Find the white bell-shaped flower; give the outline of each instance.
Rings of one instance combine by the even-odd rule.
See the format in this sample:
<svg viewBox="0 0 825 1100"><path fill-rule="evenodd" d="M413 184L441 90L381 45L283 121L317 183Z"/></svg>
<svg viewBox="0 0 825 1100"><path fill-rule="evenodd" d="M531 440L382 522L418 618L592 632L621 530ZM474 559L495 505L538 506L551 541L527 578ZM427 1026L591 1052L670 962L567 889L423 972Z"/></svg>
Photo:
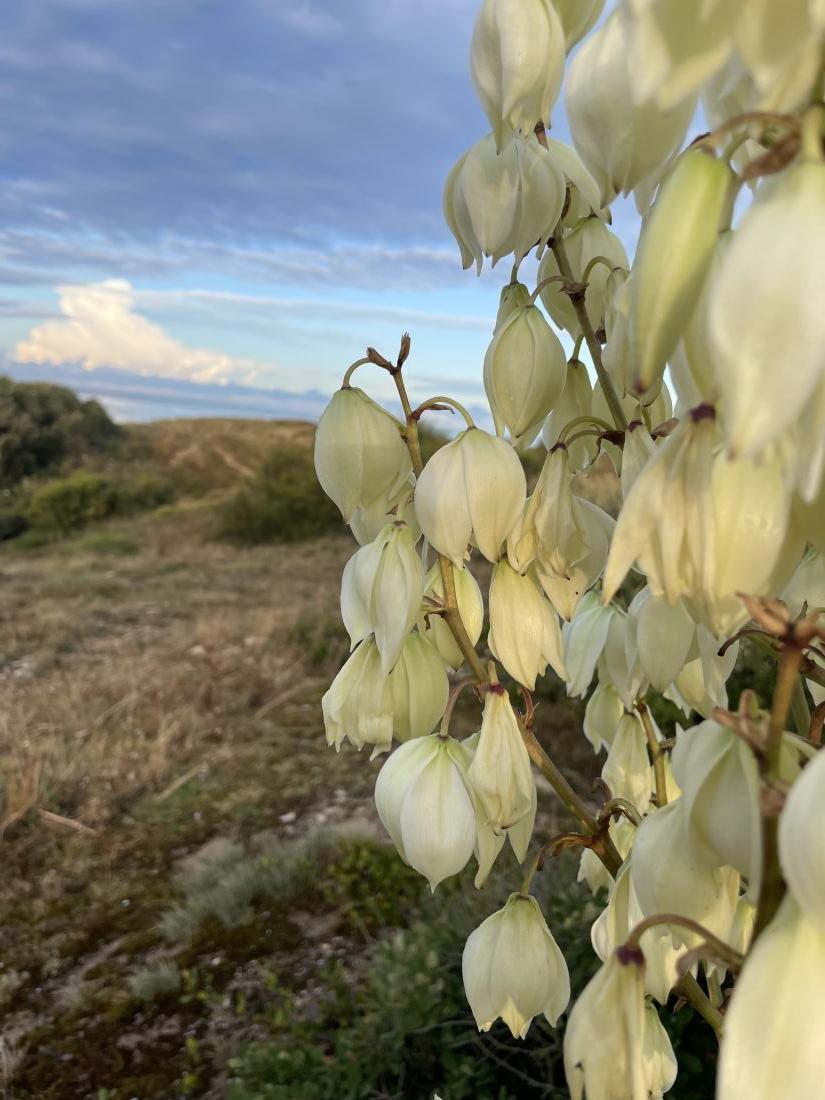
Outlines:
<svg viewBox="0 0 825 1100"><path fill-rule="evenodd" d="M392 740L394 716L393 701L388 679L382 670L381 656L373 638L369 638L359 644L337 675L321 700L327 743L339 750L344 740L348 740L359 749L365 745L374 745L373 755L389 749Z"/></svg>
<svg viewBox="0 0 825 1100"><path fill-rule="evenodd" d="M580 602L572 618L562 626L565 665L567 672L567 694L573 697L581 697L585 695L591 683L597 664L605 646L611 622L616 612L615 608L603 605L596 592L585 594Z"/></svg>
<svg viewBox="0 0 825 1100"><path fill-rule="evenodd" d="M386 526L375 541L357 551L346 565L342 577L341 608L342 618L354 646L369 634L373 633L382 659L382 668L385 674L389 673L397 661L404 643L420 614L424 591L424 575L420 557L415 547L414 532L403 522L398 521Z"/></svg>
<svg viewBox="0 0 825 1100"><path fill-rule="evenodd" d="M424 468L416 486L415 509L423 533L434 548L461 567L468 544L472 537L483 555L491 562L498 561L504 543L523 511L526 495L526 479L521 463L510 444L477 428L469 428L434 453Z"/></svg>
<svg viewBox="0 0 825 1100"><path fill-rule="evenodd" d="M716 1093L718 1100L775 1100L780 1097L814 1100L821 1096L823 1082L821 1037L825 1030L825 1000L822 996L822 975L825 971L825 932L809 920L789 895L755 944L740 973L725 1018L724 1037L721 1044Z"/></svg>
<svg viewBox="0 0 825 1100"><path fill-rule="evenodd" d="M538 122L545 121L560 89L564 69L565 49L564 30L552 0L483 0L474 28L470 57L471 77L500 148L508 128L531 134Z"/></svg>
<svg viewBox="0 0 825 1100"><path fill-rule="evenodd" d="M497 327L486 353L484 363L484 385L497 433L501 435L508 430L515 446L530 445L548 413L558 401L564 387L567 368L564 350L558 338L537 306L529 304L513 312Z"/></svg>
<svg viewBox="0 0 825 1100"><path fill-rule="evenodd" d="M682 797L650 813L644 819L636 832L631 863L632 884L644 917L662 913L677 913L697 921L724 941L732 926L739 891L740 875L730 867L710 868L696 856L689 834L689 817ZM680 926L672 925L668 928L675 943L691 948L701 939L699 935Z"/></svg>
<svg viewBox="0 0 825 1100"><path fill-rule="evenodd" d="M646 586L634 597L628 612L637 621L636 638L638 650L638 658L645 675L654 689L662 694L674 682L688 661L695 643L696 625L681 602L671 605L662 597L654 597Z"/></svg>
<svg viewBox="0 0 825 1100"><path fill-rule="evenodd" d="M803 611L803 606L807 607L808 614L817 609L825 609L825 555L812 547L805 555L795 571L782 594L782 598L786 603L792 617L796 617Z"/></svg>
<svg viewBox="0 0 825 1100"><path fill-rule="evenodd" d="M414 541L418 540L420 533L411 503L415 480L411 473L399 490L381 494L369 503L357 506L349 519L349 525L353 535L362 547L375 540L386 525L398 518L407 523L415 533Z"/></svg>
<svg viewBox="0 0 825 1100"><path fill-rule="evenodd" d="M395 750L382 767L375 785L375 800L378 814L404 862L426 877L433 892L441 881L461 871L473 854L476 841L476 813L466 780L467 754L460 743L437 735L412 739Z"/></svg>
<svg viewBox="0 0 825 1100"><path fill-rule="evenodd" d="M736 26L735 43L738 52L761 94L758 105L765 109L780 111L793 110L811 101L819 70L822 33L812 18L813 6L810 0L784 0L779 7L770 0L747 0Z"/></svg>
<svg viewBox="0 0 825 1100"><path fill-rule="evenodd" d="M595 25L605 5L605 0L553 0L564 29L567 50L570 51Z"/></svg>
<svg viewBox="0 0 825 1100"><path fill-rule="evenodd" d="M501 684L490 684L486 690L481 728L477 747L468 771L469 779L484 818L495 830L510 828L530 812L534 797L535 783L528 754L509 697Z"/></svg>
<svg viewBox="0 0 825 1100"><path fill-rule="evenodd" d="M668 110L662 110L653 102L637 104L634 89L636 75L630 66L631 22L621 8L616 8L604 23L582 46L569 66L566 89L566 110L574 143L585 164L601 188L602 205L608 205L618 193L627 194L661 165L681 143L695 107L695 98L690 97Z"/></svg>
<svg viewBox="0 0 825 1100"><path fill-rule="evenodd" d="M628 269L630 265L623 245L618 237L596 215L582 218L564 237L563 241L574 279L581 280L590 261L599 256L605 257L616 268ZM580 334L580 326L571 299L557 280L543 287L540 293L541 301L554 323L567 331L575 338ZM584 302L590 322L595 331L601 329L604 323L607 295L606 289L611 268L599 263L590 268ZM558 264L552 251L547 251L539 265L538 282L559 276Z"/></svg>
<svg viewBox="0 0 825 1100"><path fill-rule="evenodd" d="M359 506L368 505L384 495L391 497L402 488L412 472L411 458L401 435L403 429L399 422L358 388L346 387L336 392L321 417L316 431L314 455L316 473L323 489L338 507L347 523Z"/></svg>
<svg viewBox="0 0 825 1100"><path fill-rule="evenodd" d="M548 451L558 443L560 433L567 424L580 417L591 415L592 386L586 366L580 359L570 359L567 364L567 370L564 388L542 428L542 441ZM597 455L597 441L591 436L584 436L567 447L571 469L580 469L588 465Z"/></svg>
<svg viewBox="0 0 825 1100"><path fill-rule="evenodd" d="M565 195L565 179L553 156L532 135L524 137L514 132L505 137L500 154L496 152L495 138L491 133L475 145L456 163L447 178L443 198L444 217L459 246L464 268L475 263L479 273L485 256L490 256L494 264L503 257L512 253L517 264L534 246L545 244L554 231L562 211Z"/></svg>
<svg viewBox="0 0 825 1100"><path fill-rule="evenodd" d="M641 393L661 383L665 367L695 309L713 260L719 233L730 216L733 174L727 162L697 147L689 150L679 158L660 190L656 201L643 227L630 281L630 336L635 378L634 388Z"/></svg>
<svg viewBox="0 0 825 1100"><path fill-rule="evenodd" d="M704 403L717 404L719 400L719 387L713 368L708 321L708 312L711 300L711 292L722 255L733 234L726 231L720 235L709 271L705 279L699 298L683 331L679 342L669 358L670 375L678 400L678 415L685 415L687 411Z"/></svg>
<svg viewBox="0 0 825 1100"><path fill-rule="evenodd" d="M530 810L512 826L506 829L495 829L487 821L483 810L477 807L477 831L476 856L478 867L474 883L477 888L482 888L485 884L494 864L504 845L508 839L518 864L524 863L533 834L537 809L537 792L534 783L533 787ZM477 747L478 734L461 743L469 750L474 753Z"/></svg>
<svg viewBox="0 0 825 1100"><path fill-rule="evenodd" d="M450 561L459 614L470 641L475 646L481 634L484 615L483 597L477 581L465 564L461 567ZM443 616L434 614L428 617L427 635L433 643L444 661L453 669L457 669L463 665L465 658ZM444 589L440 563L436 563L430 570L425 579L425 596L430 596L441 606L444 602Z"/></svg>
<svg viewBox="0 0 825 1100"><path fill-rule="evenodd" d="M686 716L693 710L707 719L716 707L726 708L728 703L726 684L735 666L739 651L739 641L727 647L723 654L719 655L720 641L703 624L696 624L694 639L686 662L672 684L663 694L683 710Z"/></svg>
<svg viewBox="0 0 825 1100"><path fill-rule="evenodd" d="M600 681L587 702L583 720L583 731L596 753L604 747L609 748L614 739L624 712L624 704L614 686L608 682L604 683Z"/></svg>
<svg viewBox="0 0 825 1100"><path fill-rule="evenodd" d="M436 649L425 636L414 629L405 640L398 661L389 676L389 680L393 709L393 734L400 742L430 734L438 723L444 713L449 695L449 683L444 661Z"/></svg>
<svg viewBox="0 0 825 1100"><path fill-rule="evenodd" d="M514 892L502 909L491 915L469 936L463 952L462 969L466 996L480 1031L489 1031L496 1019L501 1018L509 1028L514 1038L524 1038L534 1017L542 1014L553 1027L569 1003L570 993L569 977L565 960L548 927L535 898Z"/></svg>
<svg viewBox="0 0 825 1100"><path fill-rule="evenodd" d="M562 217L562 223L565 228L571 229L582 219L598 213L601 207L600 189L573 147L547 134L546 139L548 148L561 169L567 184L569 196L568 206Z"/></svg>
<svg viewBox="0 0 825 1100"><path fill-rule="evenodd" d="M825 820L825 755L820 751L804 769L791 788L779 822L779 848L781 865L790 890L808 920L825 933L825 854L822 849L822 833Z"/></svg>
<svg viewBox="0 0 825 1100"><path fill-rule="evenodd" d="M602 770L601 776L613 796L628 800L643 814L650 804L653 787L653 779L644 728L638 715L625 713L621 718Z"/></svg>
<svg viewBox="0 0 825 1100"><path fill-rule="evenodd" d="M654 1010L646 1008L644 996L644 960L640 953L627 953L622 949L612 954L588 984L572 1008L564 1035L564 1064L571 1100L659 1100L675 1081L677 1065L670 1044Z"/></svg>
<svg viewBox="0 0 825 1100"><path fill-rule="evenodd" d="M713 366L724 401L724 425L727 441L737 454L750 458L762 454L766 446L797 420L825 375L825 317L817 304L825 292L825 263L817 243L825 232L825 162L801 161L762 186L726 248L710 292L709 325L713 351ZM792 364L790 371L778 368L781 363Z"/></svg>
<svg viewBox="0 0 825 1100"><path fill-rule="evenodd" d="M638 655L637 628L636 618L620 609L614 609L609 625L604 647L598 665L600 682L609 683L614 687L627 710L631 710L637 699L647 690L647 681Z"/></svg>
<svg viewBox="0 0 825 1100"><path fill-rule="evenodd" d="M501 560L493 569L489 595L490 626L488 643L493 656L500 661L511 676L530 690L534 690L537 677L543 674L548 664L564 680L565 672L561 633L557 614L539 587L530 575L521 575L512 568L506 560Z"/></svg>

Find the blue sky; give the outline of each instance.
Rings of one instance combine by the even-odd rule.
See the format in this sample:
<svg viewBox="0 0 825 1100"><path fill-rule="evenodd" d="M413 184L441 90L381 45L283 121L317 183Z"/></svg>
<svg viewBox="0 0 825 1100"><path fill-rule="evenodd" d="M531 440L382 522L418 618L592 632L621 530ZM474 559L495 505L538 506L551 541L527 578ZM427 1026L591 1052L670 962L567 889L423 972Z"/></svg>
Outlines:
<svg viewBox="0 0 825 1100"><path fill-rule="evenodd" d="M467 56L478 0L87 0L5 0L0 7L0 363L18 377L62 377L88 394L100 394L120 419L202 412L208 386L210 412L220 412L223 383L307 397L303 407L294 397L285 403L311 415L368 342L392 353L404 328L414 336L411 383L418 397L445 390L472 404L482 399L481 368L506 264L481 277L461 270L456 246L441 218L441 190L448 168L488 127L469 80ZM382 373L358 376L380 396L389 392Z"/></svg>

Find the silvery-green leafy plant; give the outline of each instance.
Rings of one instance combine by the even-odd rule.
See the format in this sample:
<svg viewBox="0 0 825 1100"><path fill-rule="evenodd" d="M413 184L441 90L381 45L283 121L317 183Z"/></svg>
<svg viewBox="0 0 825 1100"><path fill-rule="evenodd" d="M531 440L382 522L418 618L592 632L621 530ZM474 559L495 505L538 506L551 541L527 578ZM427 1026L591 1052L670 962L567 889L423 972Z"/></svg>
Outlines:
<svg viewBox="0 0 825 1100"><path fill-rule="evenodd" d="M475 860L479 888L505 859L524 864L521 886L471 934L463 956L468 1003L482 1031L500 1019L520 1038L537 1015L564 1029L564 1061L571 1097L583 1100L656 1100L673 1087L679 1068L658 1014L663 1005L702 1016L719 1040L717 1100L815 1100L825 1095L822 983L825 979L825 759L820 751L825 715L825 8L821 0L614 0L498 0L483 0L472 42L470 72L492 130L461 157L445 182L444 211L465 267L511 258L483 369L491 432L454 399L439 394L414 406L407 387L408 335L393 361L373 349L351 366L317 429L318 478L361 544L343 572L342 615L354 649L322 701L328 742L389 754L376 781L377 810L401 857L436 887ZM602 966L571 1009L567 966L530 888L548 859L578 848L581 876L602 906L590 938ZM534 727L533 693L543 677L555 677L586 704L582 734L603 758L599 797L580 799ZM776 668L772 689L727 695L743 636L769 656ZM457 410L467 426L424 463L418 423L431 409ZM560 836L535 836L538 771L563 803L571 830ZM401 404L398 419L352 385L353 373L369 365L390 374ZM633 260L611 225L610 203L633 192L642 223ZM580 494L582 469L614 469L618 504L612 516ZM477 697L478 731L462 741L450 735L452 708L464 688ZM566 111L575 148L547 135L566 66ZM662 695L683 711L674 737L662 737L649 704ZM539 436L547 450L542 469L529 486L518 454ZM520 269L531 252L539 264L534 288ZM697 102L714 129L703 133L696 123ZM490 578L486 602L477 577Z"/></svg>

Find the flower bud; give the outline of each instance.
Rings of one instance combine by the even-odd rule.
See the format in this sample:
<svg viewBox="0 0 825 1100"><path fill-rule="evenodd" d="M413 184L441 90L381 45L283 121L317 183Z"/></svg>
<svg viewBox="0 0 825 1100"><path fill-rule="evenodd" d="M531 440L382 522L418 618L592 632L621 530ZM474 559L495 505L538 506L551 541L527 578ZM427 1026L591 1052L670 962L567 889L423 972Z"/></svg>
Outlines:
<svg viewBox="0 0 825 1100"><path fill-rule="evenodd" d="M479 273L485 256L490 256L494 264L503 257L512 253L517 264L536 245L543 246L552 234L560 217L565 197L565 181L551 154L533 136L525 137L513 133L505 137L500 154L496 152L495 138L491 133L475 145L460 159L448 175L443 198L445 220L458 243L465 269L475 261Z"/></svg>
<svg viewBox="0 0 825 1100"><path fill-rule="evenodd" d="M825 1000L822 996L822 975L825 970L825 933L807 919L792 896L786 897L775 917L756 942L739 976L725 1018L724 1038L721 1045L716 1094L719 1100L775 1100L780 1097L814 1100L822 1094L821 1037L825 1028Z"/></svg>
<svg viewBox="0 0 825 1100"><path fill-rule="evenodd" d="M621 9L616 9L599 29L584 43L569 66L566 93L566 110L574 143L582 159L601 188L602 205L607 206L618 193L627 194L658 167L680 145L695 107L695 99L691 97L669 111L661 111L655 103L636 104L634 92L635 75L629 67L631 21Z"/></svg>
<svg viewBox="0 0 825 1100"><path fill-rule="evenodd" d="M567 694L573 697L583 697L589 688L596 666L605 646L611 622L616 613L615 608L604 606L596 593L588 593L583 597L570 621L563 624L562 631L565 664L567 671Z"/></svg>
<svg viewBox="0 0 825 1100"><path fill-rule="evenodd" d="M436 735L412 739L396 749L383 766L376 781L375 800L378 814L404 862L426 877L433 892L441 881L461 871L472 856L476 840L476 814L466 781L466 754L459 742Z"/></svg>
<svg viewBox="0 0 825 1100"><path fill-rule="evenodd" d="M587 985L571 1010L564 1037L564 1064L571 1100L648 1100L661 1097L675 1082L676 1061L656 1013L646 1011L644 997L644 958L635 954L626 958L620 950L613 953Z"/></svg>
<svg viewBox="0 0 825 1100"><path fill-rule="evenodd" d="M401 742L430 734L444 713L449 695L449 683L444 662L434 646L415 629L406 638L398 661L389 676L389 680L393 709L393 734Z"/></svg>
<svg viewBox="0 0 825 1100"><path fill-rule="evenodd" d="M562 679L565 675L560 626L555 611L531 576L522 576L513 569L505 559L494 566L489 593L490 627L488 641L491 652L513 678L533 692L536 678L544 673L548 663Z"/></svg>
<svg viewBox="0 0 825 1100"><path fill-rule="evenodd" d="M559 440L560 433L565 426L578 417L591 415L592 386L585 364L577 359L571 359L567 364L567 370L564 388L542 428L542 440L547 450L551 450ZM579 469L585 467L596 457L597 445L594 437L584 437L567 446L571 469Z"/></svg>
<svg viewBox="0 0 825 1100"><path fill-rule="evenodd" d="M561 343L536 305L528 305L514 311L495 331L484 360L484 385L498 435L508 429L515 446L528 445L533 442L542 422L558 400L564 387L566 372L566 357Z"/></svg>
<svg viewBox="0 0 825 1100"><path fill-rule="evenodd" d="M628 800L642 813L646 811L651 801L653 779L644 728L638 715L625 713L621 718L602 770L601 776L613 796Z"/></svg>
<svg viewBox="0 0 825 1100"><path fill-rule="evenodd" d="M388 674L397 661L404 643L421 612L424 588L423 568L410 530L405 523L397 522L385 527L375 541L357 551L346 565L342 578L341 605L342 618L354 645L373 632L381 656L383 673Z"/></svg>
<svg viewBox="0 0 825 1100"><path fill-rule="evenodd" d="M566 47L569 52L595 25L604 7L605 0L553 0L556 9L564 29Z"/></svg>
<svg viewBox="0 0 825 1100"><path fill-rule="evenodd" d="M433 547L461 568L468 543L472 537L482 554L491 562L497 561L504 543L522 513L526 496L526 480L522 466L514 450L508 443L476 428L466 430L435 453L427 463L417 483L415 495L415 509L422 531Z"/></svg>
<svg viewBox="0 0 825 1100"><path fill-rule="evenodd" d="M512 282L505 285L502 289L500 295L499 307L497 313L494 331L497 332L514 313L532 304L532 296L527 286L518 282Z"/></svg>
<svg viewBox="0 0 825 1100"><path fill-rule="evenodd" d="M477 581L466 566L460 567L450 562L459 615L471 643L475 646L481 634L484 615L483 597ZM443 616L432 613L428 618L427 636L432 641L441 657L451 668L458 669L464 664L465 658ZM436 563L428 572L425 582L425 593L443 606L444 600L444 590L440 564Z"/></svg>
<svg viewBox="0 0 825 1100"><path fill-rule="evenodd" d="M790 890L808 920L814 923L820 931L825 932L825 855L822 850L822 834L825 815L825 756L820 751L806 767L792 786L779 822L779 848L781 865Z"/></svg>
<svg viewBox="0 0 825 1100"><path fill-rule="evenodd" d="M631 299L630 330L636 376L635 389L642 393L662 380L664 369L697 304L712 262L720 229L725 228L722 220L730 215L733 174L727 162L696 147L681 156L660 190L657 200L643 228L634 264L630 295Z"/></svg>
<svg viewBox="0 0 825 1100"><path fill-rule="evenodd" d="M583 720L583 731L596 753L604 747L609 748L613 741L624 712L624 705L612 683L599 683L587 702Z"/></svg>
<svg viewBox="0 0 825 1100"><path fill-rule="evenodd" d="M825 337L825 316L817 305L825 292L825 266L818 243L825 232L825 163L802 161L762 186L725 251L710 292L709 327L714 354L712 362L724 403L726 439L737 454L753 458L796 421L812 397L825 372L821 350ZM792 371L777 368L781 363L792 364Z"/></svg>
<svg viewBox="0 0 825 1100"><path fill-rule="evenodd" d="M544 121L559 92L564 68L565 51L564 30L551 0L484 0L473 31L470 59L471 77L495 135L497 149L501 148L508 127L530 135L539 121Z"/></svg>
<svg viewBox="0 0 825 1100"><path fill-rule="evenodd" d="M479 1030L488 1032L497 1018L501 1018L509 1028L514 1038L524 1038L534 1017L542 1014L553 1027L568 1005L570 996L569 976L565 960L548 928L535 897L513 893L503 908L490 916L469 936L463 952L462 969L465 992Z"/></svg>
<svg viewBox="0 0 825 1100"><path fill-rule="evenodd" d="M388 680L381 667L381 658L374 640L369 638L360 643L338 673L322 699L322 707L327 743L339 750L345 738L359 749L365 744L374 745L373 756L390 748L393 730L393 702Z"/></svg>
<svg viewBox="0 0 825 1100"><path fill-rule="evenodd" d="M486 692L478 746L469 769L468 775L478 803L487 822L496 830L509 828L530 812L534 794L535 784L527 751L507 693L500 684L492 684Z"/></svg>
<svg viewBox="0 0 825 1100"><path fill-rule="evenodd" d="M402 428L399 422L359 389L347 387L336 392L319 420L316 432L314 456L316 473L323 489L339 508L348 523L357 507L369 504L383 495L392 496L402 488L412 471L410 456L401 435Z"/></svg>
<svg viewBox="0 0 825 1100"><path fill-rule="evenodd" d="M603 256L616 267L626 269L630 266L623 246L619 238L596 216L582 218L563 239L574 280L581 280L588 265L596 256ZM541 301L554 323L575 338L580 335L580 327L573 304L559 282L555 281L542 288L540 292ZM603 328L606 304L606 288L611 269L600 262L589 270L584 302L593 330ZM538 282L560 275L556 259L552 251L546 251L538 271Z"/></svg>

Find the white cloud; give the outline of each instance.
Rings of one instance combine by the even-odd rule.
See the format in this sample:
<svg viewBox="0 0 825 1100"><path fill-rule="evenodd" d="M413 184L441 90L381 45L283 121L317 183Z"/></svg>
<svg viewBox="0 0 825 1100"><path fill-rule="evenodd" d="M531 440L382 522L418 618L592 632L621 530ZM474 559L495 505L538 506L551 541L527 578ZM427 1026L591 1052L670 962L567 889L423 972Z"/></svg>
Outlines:
<svg viewBox="0 0 825 1100"><path fill-rule="evenodd" d="M99 283L58 287L61 319L47 321L34 327L26 338L17 344L13 354L20 363L56 364L75 362L88 369L108 366L141 374L206 382L239 382L248 385L260 380L262 375L272 371L272 366L254 360L237 358L215 350L189 347L168 334L158 325L135 312L135 293L130 283L119 279L109 279Z"/></svg>

